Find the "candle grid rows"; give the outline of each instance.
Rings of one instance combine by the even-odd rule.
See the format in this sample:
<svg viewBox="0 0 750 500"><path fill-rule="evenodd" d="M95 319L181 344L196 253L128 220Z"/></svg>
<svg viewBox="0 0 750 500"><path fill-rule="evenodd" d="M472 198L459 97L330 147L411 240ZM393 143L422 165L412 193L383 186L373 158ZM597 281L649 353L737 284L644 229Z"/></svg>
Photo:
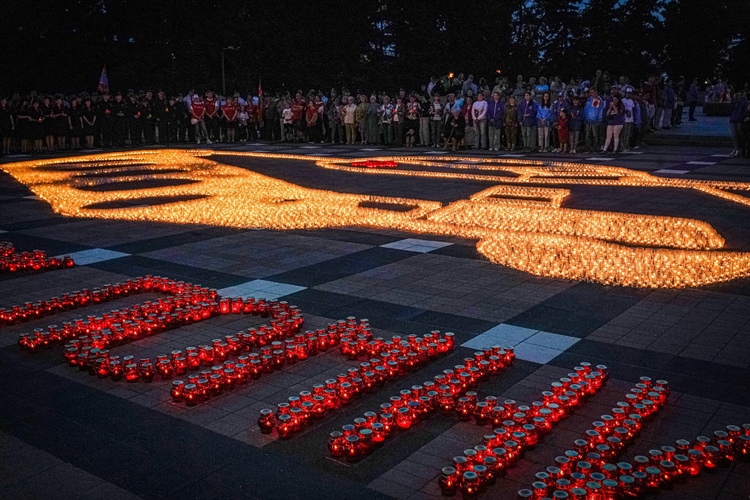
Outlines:
<svg viewBox="0 0 750 500"><path fill-rule="evenodd" d="M6 241L0 241L0 273L10 273L56 269L70 268L75 266L74 259L67 255L61 258L48 256L45 251L37 250L17 252L12 242ZM0 314L0 323L2 320L2 314Z"/></svg>
<svg viewBox="0 0 750 500"><path fill-rule="evenodd" d="M332 457L336 458L343 457L352 462L370 454L374 448L380 445L397 431L405 431L422 421L428 420L434 413L439 412L448 415L461 414L462 409L468 407L471 401L476 401L476 393L472 390L489 377L502 373L510 367L516 357L512 349L495 346L474 353L473 357L465 358L462 365L457 365L452 369L447 369L420 385L414 385L409 389L404 389L381 405L377 411L368 411L361 417L355 419L353 424L345 424L340 431L334 431L329 435L328 448Z"/></svg>
<svg viewBox="0 0 750 500"><path fill-rule="evenodd" d="M357 367L350 368L336 377L314 385L311 391L303 391L297 396L292 396L285 402L277 404L276 410L268 409L261 410L258 425L262 433L267 434L274 432L281 439L287 439L326 414L349 404L363 395L383 386L387 381L400 378L429 362L454 350L454 333L434 330L421 337L412 334L404 338L395 335L387 341L380 338L365 342L360 339L356 341L342 342L340 351L351 360L364 359Z"/></svg>
<svg viewBox="0 0 750 500"><path fill-rule="evenodd" d="M565 451L563 455L556 457L555 464L536 474L537 481L533 482L531 489L521 489L518 494L519 498L527 498L538 500L549 497L557 498L555 492L563 492L575 498L595 498L603 500L612 498L622 485L610 477L618 466L612 464L640 434L642 429L665 404L669 393L668 382L661 380L654 381L644 375L640 380L611 411L592 423L592 428L585 432L585 438L575 440L573 448Z"/></svg>
<svg viewBox="0 0 750 500"><path fill-rule="evenodd" d="M443 467L438 482L443 496L454 496L459 490L464 498L473 498L505 474L508 468L513 467L528 449L532 449L548 434L556 423L567 417L590 396L602 389L608 377L606 365L598 365L593 369L590 362L582 362L566 377L551 383L551 390L542 392L541 401L532 402L530 406L519 405L513 400L505 400L502 405L495 405L492 411L487 411L488 405L497 403L496 397L483 402L487 405L478 411L475 404L468 409L464 418L474 415L477 425L493 424L503 418L491 434L486 434L482 443L464 451L463 455L454 457L452 466Z"/></svg>

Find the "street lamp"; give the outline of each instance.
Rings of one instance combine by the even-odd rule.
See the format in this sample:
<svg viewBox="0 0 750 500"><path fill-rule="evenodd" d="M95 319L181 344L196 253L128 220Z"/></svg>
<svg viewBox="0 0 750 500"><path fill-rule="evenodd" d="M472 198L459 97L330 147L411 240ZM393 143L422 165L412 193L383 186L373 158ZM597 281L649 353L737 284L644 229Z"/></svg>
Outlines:
<svg viewBox="0 0 750 500"><path fill-rule="evenodd" d="M222 86L223 96L226 97L226 91L225 70L225 51L229 50L234 51L240 50L240 47L229 46L221 49L221 53L222 75Z"/></svg>

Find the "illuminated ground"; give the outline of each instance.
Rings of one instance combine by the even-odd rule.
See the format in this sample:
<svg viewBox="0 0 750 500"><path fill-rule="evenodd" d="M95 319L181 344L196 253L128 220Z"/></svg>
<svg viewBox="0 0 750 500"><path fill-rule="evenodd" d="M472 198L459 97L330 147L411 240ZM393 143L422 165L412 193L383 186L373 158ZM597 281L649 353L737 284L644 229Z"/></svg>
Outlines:
<svg viewBox="0 0 750 500"><path fill-rule="evenodd" d="M435 478L451 457L480 442L484 429L439 416L388 442L378 452L353 466L330 460L325 451L325 436L403 388L421 382L457 363L483 342L517 343L520 361L506 373L481 386L479 393L528 402L582 360L609 365L614 381L485 494L487 498L514 498L518 489L532 483L534 473L549 465L642 375L668 379L674 391L667 406L624 457L750 420L750 278L747 278L747 253L750 252L749 168L743 161L714 155L725 151L661 147L611 160L577 159L584 176L569 171L567 181L516 183L518 173L479 162L428 159L424 164L403 166L405 172L432 172L431 176L368 174L340 169L345 163L326 163L326 157L364 158L385 153L360 148L257 146L237 150L313 156L323 163L231 154L226 148L196 159L195 170L185 174L184 164L154 176L148 164L120 170L116 166L55 162L44 168L52 177L20 179L0 172L0 240L12 241L20 250L43 249L52 255L80 252L82 266L27 277L0 275L0 308L152 273L239 293L276 294L301 308L311 326L352 315L368 318L384 337L434 330L455 331L460 344L492 331L447 357L329 417L289 441L273 440L257 433L257 412L347 368L335 355L323 355L192 409L169 404L168 383L126 385L97 380L63 365L59 350L21 356L15 344L16 335L90 312L75 311L0 329L3 467L0 475L0 498L192 497L375 498L379 495L427 499L439 494ZM637 284L626 280L638 273L617 253L620 270L564 275L538 271L529 259L572 250L588 264L613 262L611 242L626 251L699 252L714 263L717 255L731 259L714 272L702 265L696 277L674 281L674 263L642 269L640 288L602 285L597 282ZM750 468L743 464L660 494L661 498L748 498ZM251 325L241 318L220 318L135 343L144 356L234 333ZM606 182L582 182L596 164L631 169L628 182L606 180L618 170L598 171ZM225 181L237 189L228 199L204 198L206 184ZM524 239L514 231L531 225L528 208L548 221ZM485 231L510 231L507 245L498 249ZM572 239L554 240L551 247L529 246L552 234ZM693 280L716 285L672 289ZM585 224L613 213L607 226ZM193 223L176 225L168 212ZM485 191L500 184L521 189ZM34 198L24 183L52 204ZM205 171L200 158L218 166Z"/></svg>

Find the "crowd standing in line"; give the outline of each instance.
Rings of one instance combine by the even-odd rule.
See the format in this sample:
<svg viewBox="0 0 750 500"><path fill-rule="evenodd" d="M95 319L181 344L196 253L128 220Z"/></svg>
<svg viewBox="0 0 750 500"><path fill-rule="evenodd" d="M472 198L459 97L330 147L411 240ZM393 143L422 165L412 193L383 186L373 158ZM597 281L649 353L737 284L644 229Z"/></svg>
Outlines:
<svg viewBox="0 0 750 500"><path fill-rule="evenodd" d="M199 94L192 89L184 95L147 91L94 95L35 95L0 99L0 133L3 154L49 152L67 150L194 143L274 141L442 148L453 151L462 148L567 154L583 152L618 152L643 147L646 135L662 128L681 127L686 105L690 122L695 120L695 109L700 100L732 103L731 130L735 148L732 155L749 156L750 116L744 90L735 93L719 79L700 93L697 78L688 83L682 76L674 81L652 75L636 86L625 75L613 82L607 72L597 71L593 80L575 78L565 83L558 77L525 80L519 75L514 83L497 76L492 89L484 78L475 82L473 75L433 77L417 91L408 93L403 88L393 96L383 92L315 91L241 97L240 93L221 97L208 90Z"/></svg>

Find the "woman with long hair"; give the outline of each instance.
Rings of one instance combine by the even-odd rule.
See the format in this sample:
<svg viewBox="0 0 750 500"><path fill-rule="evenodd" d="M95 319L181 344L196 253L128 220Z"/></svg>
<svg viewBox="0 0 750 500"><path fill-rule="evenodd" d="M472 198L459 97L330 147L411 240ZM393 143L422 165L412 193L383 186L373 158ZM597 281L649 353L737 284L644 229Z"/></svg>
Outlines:
<svg viewBox="0 0 750 500"><path fill-rule="evenodd" d="M552 118L552 105L550 91L544 91L542 95L542 100L537 110L537 121L538 143L541 152L548 152L550 149L550 133Z"/></svg>
<svg viewBox="0 0 750 500"><path fill-rule="evenodd" d="M605 144L601 151L603 153L608 150L610 143L613 143L613 151L615 154L618 150L620 138L620 134L623 128L625 121L624 106L622 102L622 98L620 94L615 94L610 103L606 115L607 123Z"/></svg>
<svg viewBox="0 0 750 500"><path fill-rule="evenodd" d="M55 100L52 109L52 115L54 118L56 140L58 149L63 150L67 149L67 139L69 131L69 127L67 111L63 103L62 95L55 95Z"/></svg>
<svg viewBox="0 0 750 500"><path fill-rule="evenodd" d="M92 105L90 97L85 97L84 103L81 114L83 125L83 135L85 138L87 149L93 149L94 145L94 138L96 131L97 112Z"/></svg>

